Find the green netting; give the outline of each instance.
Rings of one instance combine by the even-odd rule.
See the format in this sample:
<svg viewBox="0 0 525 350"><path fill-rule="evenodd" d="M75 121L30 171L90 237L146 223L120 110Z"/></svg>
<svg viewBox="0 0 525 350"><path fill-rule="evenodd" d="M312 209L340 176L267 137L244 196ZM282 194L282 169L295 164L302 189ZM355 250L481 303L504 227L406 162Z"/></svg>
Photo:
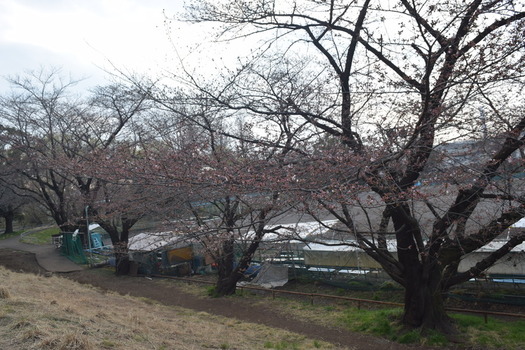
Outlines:
<svg viewBox="0 0 525 350"><path fill-rule="evenodd" d="M87 260L83 250L82 243L79 235L72 233L62 233L62 238L61 253L77 264L87 264Z"/></svg>

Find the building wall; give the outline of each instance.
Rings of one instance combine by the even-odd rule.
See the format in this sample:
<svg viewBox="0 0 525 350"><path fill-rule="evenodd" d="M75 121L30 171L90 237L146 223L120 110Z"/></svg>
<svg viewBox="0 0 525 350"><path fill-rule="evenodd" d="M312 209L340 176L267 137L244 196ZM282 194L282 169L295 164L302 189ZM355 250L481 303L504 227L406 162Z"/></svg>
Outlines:
<svg viewBox="0 0 525 350"><path fill-rule="evenodd" d="M522 275L525 275L525 252L511 252L498 261L492 267L487 270L488 274ZM466 271L472 267L477 263L488 256L491 253L479 252L475 252L465 256L460 263L458 270L460 272Z"/></svg>
<svg viewBox="0 0 525 350"><path fill-rule="evenodd" d="M350 251L324 251L304 250L304 257L305 265L309 266L332 267L357 268L373 269L382 267L376 261L363 252ZM525 252L511 252L497 262L494 266L486 271L490 274L521 275L525 275ZM460 263L458 270L463 273L490 254L482 252L474 252L464 257ZM394 252L393 256L398 256Z"/></svg>

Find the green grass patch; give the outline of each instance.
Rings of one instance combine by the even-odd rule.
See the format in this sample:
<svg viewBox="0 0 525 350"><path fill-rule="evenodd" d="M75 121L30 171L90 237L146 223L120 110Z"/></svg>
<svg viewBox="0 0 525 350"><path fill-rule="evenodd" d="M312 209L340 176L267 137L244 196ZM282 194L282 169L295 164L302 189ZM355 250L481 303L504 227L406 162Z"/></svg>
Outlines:
<svg viewBox="0 0 525 350"><path fill-rule="evenodd" d="M103 341L102 339L101 346L104 348L113 348L117 346L117 344L113 341L108 339L104 339Z"/></svg>
<svg viewBox="0 0 525 350"><path fill-rule="evenodd" d="M21 231L17 231L12 233L6 234L0 234L0 240L8 239L9 238L19 236L24 232L22 229Z"/></svg>
<svg viewBox="0 0 525 350"><path fill-rule="evenodd" d="M456 322L460 332L465 335L469 343L479 345L489 349L493 348L498 349L502 348L507 349L522 349L525 342L525 321L503 321L489 316L487 324L483 317L474 315L455 314L451 316Z"/></svg>
<svg viewBox="0 0 525 350"><path fill-rule="evenodd" d="M431 346L446 346L448 341L445 335L435 331L427 330L423 333L418 329L408 329L402 326L399 321L402 313L402 309L364 310L352 309L345 310L340 320L347 329L358 332L371 334L405 344L421 344ZM465 346L482 347L488 349L522 349L525 342L525 321L504 321L491 317L486 324L484 318L479 316L456 314L452 315L460 334L464 337Z"/></svg>
<svg viewBox="0 0 525 350"><path fill-rule="evenodd" d="M401 310L399 309L369 310L350 308L344 312L341 320L346 327L354 331L368 333L385 337L392 339L396 336L397 332L394 326L396 320L400 318Z"/></svg>
<svg viewBox="0 0 525 350"><path fill-rule="evenodd" d="M52 235L60 233L60 229L57 227L52 227L54 228L49 228L38 231L25 235L21 238L21 242L25 243L38 245L51 244L52 240Z"/></svg>
<svg viewBox="0 0 525 350"><path fill-rule="evenodd" d="M447 338L438 332L426 331L423 335L419 329L409 329L403 326L400 322L402 311L400 308L390 309L368 310L350 308L344 312L341 320L345 327L353 331L370 334L395 341L404 344L422 344L432 346L443 346L448 344Z"/></svg>
<svg viewBox="0 0 525 350"><path fill-rule="evenodd" d="M216 286L210 286L206 287L206 294L211 297L216 298L220 297L216 289Z"/></svg>

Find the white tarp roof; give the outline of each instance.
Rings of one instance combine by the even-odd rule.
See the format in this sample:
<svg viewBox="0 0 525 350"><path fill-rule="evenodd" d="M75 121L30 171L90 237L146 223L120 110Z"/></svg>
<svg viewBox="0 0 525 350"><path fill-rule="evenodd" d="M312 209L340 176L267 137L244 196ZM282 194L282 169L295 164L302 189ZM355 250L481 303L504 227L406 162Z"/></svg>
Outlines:
<svg viewBox="0 0 525 350"><path fill-rule="evenodd" d="M489 243L475 251L476 252L492 252L502 247L508 241L504 240L500 241L499 240L497 241L493 241ZM523 242L512 249L511 252L520 252L525 251L525 242Z"/></svg>
<svg viewBox="0 0 525 350"><path fill-rule="evenodd" d="M181 238L176 235L172 231L168 232L148 233L140 233L130 238L128 244L128 249L131 251L151 251L167 246L174 244Z"/></svg>
<svg viewBox="0 0 525 350"><path fill-rule="evenodd" d="M348 244L357 244L357 241L342 241L326 240L321 242L315 243L308 243L302 250L318 251L341 252L349 252L362 251L362 249L358 247L350 245ZM387 248L389 252L397 252L397 245L395 240L387 240Z"/></svg>
<svg viewBox="0 0 525 350"><path fill-rule="evenodd" d="M318 251L341 252L348 252L363 251L359 248L354 246L347 245L353 242L333 241L325 241L317 243L308 243L302 250ZM502 247L507 241L505 240L493 241L489 243L474 252L492 252ZM389 252L396 252L397 248L396 241L394 240L387 240L387 247ZM514 252L520 252L525 251L525 241L519 245L515 247L510 251Z"/></svg>
<svg viewBox="0 0 525 350"><path fill-rule="evenodd" d="M517 228L525 228L525 218L520 219L519 221L512 225L512 227Z"/></svg>
<svg viewBox="0 0 525 350"><path fill-rule="evenodd" d="M92 223L91 225L90 223L88 227L89 231L91 231L97 228L100 228L100 225L96 223ZM79 229L76 229L74 233L78 234L79 233Z"/></svg>
<svg viewBox="0 0 525 350"><path fill-rule="evenodd" d="M271 289L271 288L280 287L284 285L288 282L288 268L287 266L271 264L272 263L264 263L261 269L257 275L249 284L252 285L258 285L264 288Z"/></svg>
<svg viewBox="0 0 525 350"><path fill-rule="evenodd" d="M289 224L269 225L265 228L269 230L276 227L281 226L282 228L278 229L276 233L268 233L264 236L263 241L274 241L296 239L303 239L310 235L319 235L327 231L334 224L338 222L338 220L328 220L321 223L317 221L293 223ZM247 238L253 237L254 233L252 230L247 233Z"/></svg>

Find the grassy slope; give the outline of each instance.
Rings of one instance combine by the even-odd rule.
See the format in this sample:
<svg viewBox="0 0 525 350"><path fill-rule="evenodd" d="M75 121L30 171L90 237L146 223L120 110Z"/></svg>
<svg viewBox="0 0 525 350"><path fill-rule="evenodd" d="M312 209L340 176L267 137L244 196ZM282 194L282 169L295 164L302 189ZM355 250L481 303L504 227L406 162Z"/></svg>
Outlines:
<svg viewBox="0 0 525 350"><path fill-rule="evenodd" d="M334 348L329 344L308 339L303 336L259 325L246 323L186 309L163 306L148 300L126 297L83 286L69 280L57 277L46 277L12 272L0 267L0 349L36 348L41 349L219 349L296 349Z"/></svg>
<svg viewBox="0 0 525 350"><path fill-rule="evenodd" d="M47 228L26 234L23 234L21 241L25 243L32 244L40 245L45 244L50 244L52 240L52 235L60 233L60 229L56 227L50 227L52 228Z"/></svg>

